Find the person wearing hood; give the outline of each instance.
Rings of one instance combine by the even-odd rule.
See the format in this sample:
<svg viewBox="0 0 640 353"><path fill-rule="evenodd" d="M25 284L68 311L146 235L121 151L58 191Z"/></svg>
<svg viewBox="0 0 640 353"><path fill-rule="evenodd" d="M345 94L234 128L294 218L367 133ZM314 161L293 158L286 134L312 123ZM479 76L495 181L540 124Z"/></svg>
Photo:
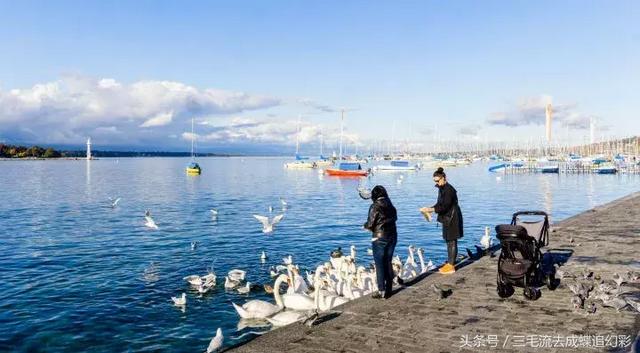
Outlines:
<svg viewBox="0 0 640 353"><path fill-rule="evenodd" d="M397 240L397 231L396 226L397 216L397 212L390 199L385 188L380 185L376 185L371 192L371 197L372 203L369 209L368 218L367 222L364 224L364 228L372 232L372 247L376 271L376 275L378 287L378 292L373 294L372 297L377 299L382 298L387 298L391 295L394 275L392 265L392 259Z"/></svg>
<svg viewBox="0 0 640 353"><path fill-rule="evenodd" d="M419 209L424 215L433 212L438 213L437 221L442 224L442 235L447 244L448 259L447 263L440 268L439 272L443 274L450 274L455 272L455 264L457 257L457 240L463 237L463 218L461 210L458 203L457 191L452 185L448 183L444 169L440 167L433 174L433 180L438 190L438 198L436 204L431 207L426 207Z"/></svg>

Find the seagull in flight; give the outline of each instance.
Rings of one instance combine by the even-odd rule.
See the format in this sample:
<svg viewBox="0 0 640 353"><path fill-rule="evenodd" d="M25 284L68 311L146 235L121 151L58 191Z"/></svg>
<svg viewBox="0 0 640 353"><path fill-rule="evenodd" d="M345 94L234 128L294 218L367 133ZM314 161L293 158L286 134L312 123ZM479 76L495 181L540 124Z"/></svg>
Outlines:
<svg viewBox="0 0 640 353"><path fill-rule="evenodd" d="M122 198L118 198L120 197L114 199L110 197L108 198L111 203L111 208L115 208L121 199Z"/></svg>
<svg viewBox="0 0 640 353"><path fill-rule="evenodd" d="M268 233L272 233L274 230L274 226L282 220L284 216L284 214L276 215L271 221L268 217L259 215L254 215L254 219L255 218L262 223L263 227L263 233L268 234Z"/></svg>

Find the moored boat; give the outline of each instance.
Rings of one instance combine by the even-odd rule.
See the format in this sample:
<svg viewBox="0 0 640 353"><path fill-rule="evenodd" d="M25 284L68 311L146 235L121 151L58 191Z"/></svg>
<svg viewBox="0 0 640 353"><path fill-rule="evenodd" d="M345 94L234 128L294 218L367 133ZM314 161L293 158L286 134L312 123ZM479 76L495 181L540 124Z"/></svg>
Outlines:
<svg viewBox="0 0 640 353"><path fill-rule="evenodd" d="M373 170L380 171L414 171L418 169L418 165L411 165L410 166L409 161L403 160L392 160L389 165L380 165L373 167Z"/></svg>
<svg viewBox="0 0 640 353"><path fill-rule="evenodd" d="M362 169L361 163L347 162L339 162L335 168L329 168L325 170L325 173L332 176L341 176L358 177L367 176L370 171Z"/></svg>

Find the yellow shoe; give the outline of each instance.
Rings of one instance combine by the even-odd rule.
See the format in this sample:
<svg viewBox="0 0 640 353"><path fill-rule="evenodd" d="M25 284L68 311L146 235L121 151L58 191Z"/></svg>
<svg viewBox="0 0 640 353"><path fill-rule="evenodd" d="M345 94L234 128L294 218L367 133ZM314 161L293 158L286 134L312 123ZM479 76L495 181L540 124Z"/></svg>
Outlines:
<svg viewBox="0 0 640 353"><path fill-rule="evenodd" d="M452 265L448 263L444 264L439 270L439 273L444 274L450 274L455 273L455 267Z"/></svg>

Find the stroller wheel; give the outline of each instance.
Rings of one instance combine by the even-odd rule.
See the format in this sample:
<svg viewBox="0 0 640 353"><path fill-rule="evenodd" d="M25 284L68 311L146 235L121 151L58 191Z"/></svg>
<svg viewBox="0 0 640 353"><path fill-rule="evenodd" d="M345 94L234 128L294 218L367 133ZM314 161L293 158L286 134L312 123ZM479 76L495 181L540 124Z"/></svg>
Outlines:
<svg viewBox="0 0 640 353"><path fill-rule="evenodd" d="M544 279L545 284L549 290L555 290L557 286L557 282L554 273L549 273L551 274L546 275Z"/></svg>
<svg viewBox="0 0 640 353"><path fill-rule="evenodd" d="M530 287L525 287L524 289L524 293L523 293L525 297L526 298L530 300L535 300L539 298L540 294L540 293L536 288Z"/></svg>
<svg viewBox="0 0 640 353"><path fill-rule="evenodd" d="M513 285L498 283L497 287L497 291L500 298L507 298L513 295L514 291Z"/></svg>

